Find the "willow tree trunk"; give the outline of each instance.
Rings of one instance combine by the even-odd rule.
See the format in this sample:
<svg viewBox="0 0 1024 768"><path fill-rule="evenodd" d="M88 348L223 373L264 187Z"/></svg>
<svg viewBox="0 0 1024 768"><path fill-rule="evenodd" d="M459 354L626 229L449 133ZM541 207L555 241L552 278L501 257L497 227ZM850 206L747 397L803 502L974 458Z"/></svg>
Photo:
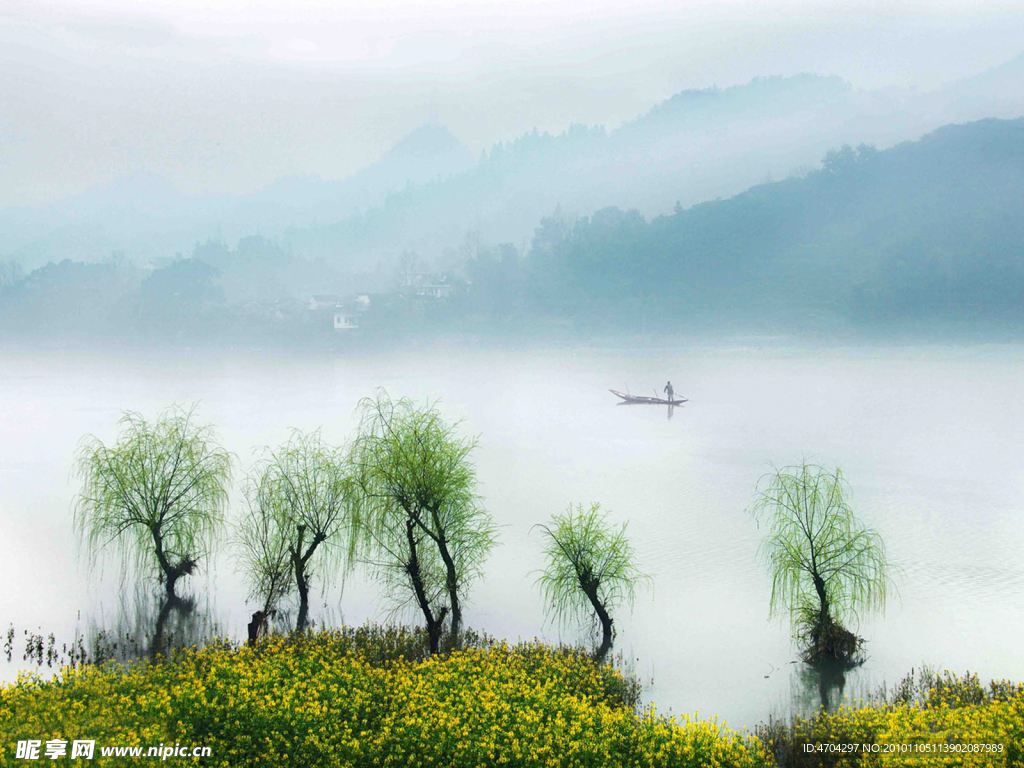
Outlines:
<svg viewBox="0 0 1024 768"><path fill-rule="evenodd" d="M308 595L308 582L305 572L305 564L301 557L293 553L293 565L297 588L299 595L299 607L296 625L296 630L300 632L304 631L308 625L308 608L309 604Z"/></svg>
<svg viewBox="0 0 1024 768"><path fill-rule="evenodd" d="M582 586L585 593L598 617L602 630L602 639L599 648L595 651L594 659L598 664L603 661L612 645L613 639L613 620L610 616L605 606L598 596L596 583L590 582Z"/></svg>
<svg viewBox="0 0 1024 768"><path fill-rule="evenodd" d="M172 614L176 612L181 618L190 615L195 607L192 600L184 600L176 596L162 599L155 624L153 636L148 651L148 655L151 660L155 660L159 655L168 656L169 652L166 636L167 624Z"/></svg>
<svg viewBox="0 0 1024 768"><path fill-rule="evenodd" d="M309 583L307 573L307 565L317 548L327 538L320 533L315 534L308 548L304 553L302 549L305 530L305 526L299 526L297 530L297 540L296 545L291 551L292 560L297 589L299 593L299 610L296 623L296 630L300 632L305 631L308 626L309 598Z"/></svg>
<svg viewBox="0 0 1024 768"><path fill-rule="evenodd" d="M166 628L166 624L174 605L175 601L169 598L162 601L155 624L154 634L148 651L148 655L151 661L155 661L159 655L166 655L164 636Z"/></svg>
<svg viewBox="0 0 1024 768"><path fill-rule="evenodd" d="M412 518L406 520L406 536L410 555L405 567L406 572L411 581L418 606L423 614L427 629L431 656L439 652L445 610L443 608L439 615L435 617L424 585L418 554L418 543L415 536L416 524Z"/></svg>
<svg viewBox="0 0 1024 768"><path fill-rule="evenodd" d="M826 633L833 622L830 613L830 606L823 579L818 575L814 573L813 578L814 585L819 601L819 612L815 634L820 636Z"/></svg>
<svg viewBox="0 0 1024 768"><path fill-rule="evenodd" d="M172 563L164 548L164 538L162 530L159 524L153 524L150 529L154 544L154 550L162 575L165 587L165 598L168 603L177 603L180 599L176 592L176 584L181 577L192 573L197 562L188 555L183 556L177 564Z"/></svg>
<svg viewBox="0 0 1024 768"><path fill-rule="evenodd" d="M461 604L458 593L458 573L454 559L449 549L447 540L443 535L435 539L441 557L446 569L446 589L451 610L451 618L449 644L452 650L459 647L462 618Z"/></svg>

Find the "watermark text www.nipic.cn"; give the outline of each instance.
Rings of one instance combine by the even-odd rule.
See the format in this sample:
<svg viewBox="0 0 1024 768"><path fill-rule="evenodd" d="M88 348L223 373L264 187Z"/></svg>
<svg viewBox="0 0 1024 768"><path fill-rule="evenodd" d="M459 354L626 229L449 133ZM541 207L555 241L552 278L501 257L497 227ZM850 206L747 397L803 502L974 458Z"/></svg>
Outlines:
<svg viewBox="0 0 1024 768"><path fill-rule="evenodd" d="M95 740L75 740L70 742L62 739L53 739L45 742L41 740L26 740L17 742L15 759L32 760L48 759L53 761L62 758L75 760L80 759L90 760L97 756L104 757L123 757L156 758L164 760L170 757L211 757L211 747L184 747L177 743L150 747L132 746L101 746L97 749Z"/></svg>

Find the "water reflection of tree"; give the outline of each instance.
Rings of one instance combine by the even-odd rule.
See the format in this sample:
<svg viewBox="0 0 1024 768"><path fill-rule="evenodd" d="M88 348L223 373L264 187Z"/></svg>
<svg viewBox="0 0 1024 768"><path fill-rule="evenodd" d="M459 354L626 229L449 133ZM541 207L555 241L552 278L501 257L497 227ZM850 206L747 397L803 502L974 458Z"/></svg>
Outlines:
<svg viewBox="0 0 1024 768"><path fill-rule="evenodd" d="M812 664L804 663L798 665L794 677L795 685L792 692L794 713L811 716L823 709L828 712L835 712L843 701L847 682L846 673L850 670L850 666L830 661L825 661Z"/></svg>
<svg viewBox="0 0 1024 768"><path fill-rule="evenodd" d="M223 633L208 602L191 596L169 598L160 590L148 590L140 587L120 602L113 621L110 625L101 617L92 623L87 634L89 656L94 662L101 663L108 660L129 661L146 658L166 657L177 650L201 644Z"/></svg>

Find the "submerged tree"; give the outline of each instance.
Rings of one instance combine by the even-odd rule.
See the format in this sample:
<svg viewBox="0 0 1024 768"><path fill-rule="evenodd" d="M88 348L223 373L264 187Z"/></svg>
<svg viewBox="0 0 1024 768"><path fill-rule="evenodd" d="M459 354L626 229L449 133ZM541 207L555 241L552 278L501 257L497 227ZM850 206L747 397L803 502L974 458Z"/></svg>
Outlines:
<svg viewBox="0 0 1024 768"><path fill-rule="evenodd" d="M483 563L497 540L491 516L481 506L477 497L475 470L469 458L477 443L458 436L456 425L448 424L434 406L418 406L405 398L394 402L383 392L375 399L364 399L360 404L361 422L353 453L358 480L366 508L366 529L373 545L372 561L384 583L392 588L392 595L410 594L426 623L432 652L438 652L445 617L449 619L450 646L458 648L466 593L471 582L480 575Z"/></svg>
<svg viewBox="0 0 1024 768"><path fill-rule="evenodd" d="M250 477L244 488L246 506L234 532L233 543L237 553L238 562L249 584L248 599L257 601L261 619L275 614L294 586L292 565L289 554L288 540L283 533L280 519L272 512L273 504L270 495L269 483L261 483Z"/></svg>
<svg viewBox="0 0 1024 768"><path fill-rule="evenodd" d="M230 455L216 444L213 428L194 423L194 408L187 410L175 405L150 424L138 413L126 413L120 421L121 432L115 446L108 447L95 437L84 438L78 453L77 470L83 484L75 505L75 526L95 565L102 550L112 547L120 556L125 572L134 567L136 574L155 573L164 586L167 603L180 603L176 588L180 578L193 573L201 561L209 557L223 524L231 465Z"/></svg>
<svg viewBox="0 0 1024 768"><path fill-rule="evenodd" d="M836 661L845 664L856 664L860 657L863 639L850 632L845 625L865 611L883 610L892 582L884 544L879 534L859 523L847 501L851 491L840 471L806 464L779 469L762 479L753 511L758 521L766 523L768 529L760 549L772 575L771 614L788 613L798 637L805 643L804 657L807 662Z"/></svg>
<svg viewBox="0 0 1024 768"><path fill-rule="evenodd" d="M544 552L547 563L537 580L550 615L560 623L594 621L601 627L601 641L593 656L600 663L610 650L615 635L612 612L624 602L633 605L637 586L648 579L636 566L633 550L626 536L627 523L617 528L610 523L598 504L594 503L586 510L582 505L570 506L565 513L553 516L549 525L538 525L546 539Z"/></svg>
<svg viewBox="0 0 1024 768"><path fill-rule="evenodd" d="M236 539L251 586L250 597L259 599L264 615L269 615L283 598L294 591L300 600L295 629L302 631L308 627L310 582L317 575L328 581L339 570L348 570L357 548L360 528L353 483L344 451L324 444L318 431L307 435L295 430L290 440L259 467L257 475L247 486L248 509L239 526Z"/></svg>

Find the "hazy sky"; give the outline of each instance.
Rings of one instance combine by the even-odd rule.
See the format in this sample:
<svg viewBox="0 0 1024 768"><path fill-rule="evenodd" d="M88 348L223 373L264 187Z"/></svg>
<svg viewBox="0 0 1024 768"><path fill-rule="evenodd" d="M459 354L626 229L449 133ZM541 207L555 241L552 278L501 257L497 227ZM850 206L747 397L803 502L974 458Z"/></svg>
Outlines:
<svg viewBox="0 0 1024 768"><path fill-rule="evenodd" d="M620 124L681 89L738 84L756 76L808 72L841 75L860 89L907 85L929 90L999 64L1024 51L1024 5L1018 0L875 2L704 0L610 2L606 0L518 0L511 2L380 0L369 2L326 0L101 0L93 2L0 0L0 205L50 200L137 171L156 172L190 193L250 190L289 173L340 178L375 160L403 135L434 114L475 152L533 128L560 132L572 122Z"/></svg>

